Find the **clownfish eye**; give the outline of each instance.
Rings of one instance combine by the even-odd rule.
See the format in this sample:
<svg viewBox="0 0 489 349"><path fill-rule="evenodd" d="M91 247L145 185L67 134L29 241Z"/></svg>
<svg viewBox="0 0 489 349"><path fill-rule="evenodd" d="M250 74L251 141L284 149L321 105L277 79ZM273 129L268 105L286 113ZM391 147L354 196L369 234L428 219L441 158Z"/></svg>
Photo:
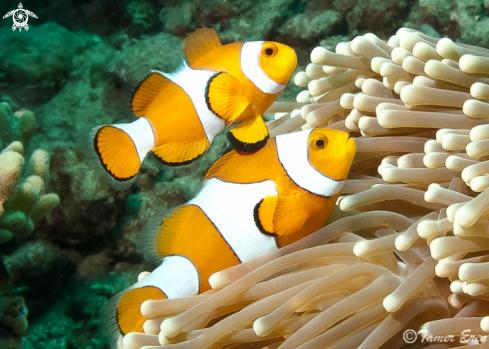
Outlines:
<svg viewBox="0 0 489 349"><path fill-rule="evenodd" d="M265 43L263 46L262 50L262 54L269 58L275 56L278 50L276 46L272 43Z"/></svg>
<svg viewBox="0 0 489 349"><path fill-rule="evenodd" d="M311 145L312 149L316 150L320 150L326 148L328 144L328 139L323 135L320 136L316 138L311 141Z"/></svg>

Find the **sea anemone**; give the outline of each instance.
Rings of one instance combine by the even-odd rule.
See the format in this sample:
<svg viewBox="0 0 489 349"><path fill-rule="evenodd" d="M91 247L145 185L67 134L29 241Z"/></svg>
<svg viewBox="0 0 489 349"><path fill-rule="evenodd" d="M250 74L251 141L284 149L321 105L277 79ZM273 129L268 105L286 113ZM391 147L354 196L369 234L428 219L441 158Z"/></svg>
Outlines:
<svg viewBox="0 0 489 349"><path fill-rule="evenodd" d="M437 39L407 28L402 28L386 42L371 33L337 45L335 53L318 46L311 53L311 65L295 76L296 85L309 87L297 95L297 102L276 102L268 111L276 116L268 125L271 136L317 126L344 130L356 138L357 154L340 201L325 227L303 239L278 251L214 274L210 279L212 290L200 296L142 303L141 312L149 319L144 326L145 334L128 333L120 343L121 348L132 349L148 346L171 348L238 348L246 341L246 348L397 348L416 341L423 347L434 344L433 338L458 341L482 348L488 345L484 336L489 333L489 316L485 317L489 301L489 160L489 50L453 42L449 38Z"/></svg>

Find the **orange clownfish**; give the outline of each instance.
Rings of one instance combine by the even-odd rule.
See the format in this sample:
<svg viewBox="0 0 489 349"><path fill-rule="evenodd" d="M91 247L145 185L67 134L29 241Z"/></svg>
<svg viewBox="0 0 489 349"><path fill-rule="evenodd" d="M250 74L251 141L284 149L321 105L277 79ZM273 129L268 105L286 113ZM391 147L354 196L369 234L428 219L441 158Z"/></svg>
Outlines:
<svg viewBox="0 0 489 349"><path fill-rule="evenodd" d="M356 151L354 140L345 132L324 128L316 128L270 138L262 149L250 155L232 151L215 162L206 175L204 186L197 196L186 204L178 207L167 217L158 217L149 229L154 229L146 247L161 263L152 273L123 292L108 303L102 323L113 347L120 336L132 332L142 332L145 319L139 310L143 301L191 296L210 290L208 279L214 273L273 251L292 243L314 232L324 225L342 190Z"/></svg>
<svg viewBox="0 0 489 349"><path fill-rule="evenodd" d="M130 186L147 154L152 151L161 162L168 165L179 165L186 164L198 158L208 149L214 137L232 123L241 122L238 126L232 129L228 135L232 144L240 151L253 152L264 146L269 136L262 115L282 91L289 80L297 64L296 51L285 45L269 41L239 42L223 45L214 29L202 28L187 36L183 43L183 65L172 74L155 70L140 84L133 96L131 106L137 120L129 124L101 125L92 130L93 147L100 163L111 180L114 189L124 189Z"/></svg>

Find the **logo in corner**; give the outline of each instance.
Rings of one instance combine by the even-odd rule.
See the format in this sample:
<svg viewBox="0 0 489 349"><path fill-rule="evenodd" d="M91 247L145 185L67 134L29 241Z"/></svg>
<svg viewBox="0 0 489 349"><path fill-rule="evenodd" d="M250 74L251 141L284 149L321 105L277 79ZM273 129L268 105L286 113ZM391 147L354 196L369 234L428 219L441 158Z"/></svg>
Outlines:
<svg viewBox="0 0 489 349"><path fill-rule="evenodd" d="M27 32L29 29L29 27L27 23L28 21L28 17L30 16L37 19L38 18L33 12L23 9L23 5L19 2L18 9L14 10L11 11L4 15L3 18L4 19L11 16L13 17L13 23L12 30L15 31L18 27L19 33L23 27Z"/></svg>

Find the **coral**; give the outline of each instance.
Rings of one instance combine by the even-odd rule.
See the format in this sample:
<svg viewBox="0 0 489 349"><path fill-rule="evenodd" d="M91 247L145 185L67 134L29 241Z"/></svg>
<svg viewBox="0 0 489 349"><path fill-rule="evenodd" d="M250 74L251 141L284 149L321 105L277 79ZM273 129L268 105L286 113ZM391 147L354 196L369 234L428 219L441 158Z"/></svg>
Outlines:
<svg viewBox="0 0 489 349"><path fill-rule="evenodd" d="M67 277L62 280L58 287L50 286L55 294L48 307L42 312L38 312L37 317L31 315L29 333L25 339L24 349L65 348L77 347L99 349L108 349L104 339L98 328L99 310L105 301L130 285L131 279L136 277L140 268L126 269L122 271L112 271L106 274L98 281L90 280L86 281L76 280ZM49 274L43 276L49 279ZM46 249L44 253L50 253Z"/></svg>
<svg viewBox="0 0 489 349"><path fill-rule="evenodd" d="M96 279L101 276L106 274L109 270L109 266L112 261L113 260L104 253L100 253L98 254L92 255L85 258L78 268L78 274L83 278L92 279Z"/></svg>
<svg viewBox="0 0 489 349"><path fill-rule="evenodd" d="M3 206L10 197L15 190L20 178L21 173L24 163L24 159L22 155L14 151L3 151L0 155L0 160L2 165L0 167L0 218L5 211Z"/></svg>
<svg viewBox="0 0 489 349"><path fill-rule="evenodd" d="M77 68L74 58L87 44L85 38L74 34L54 23L48 23L33 27L28 35L12 35L8 27L3 27L0 31L0 41L4 42L0 49L0 54L3 63L0 69L2 80L8 83L8 89L0 88L0 92L4 92L23 105L32 105L41 101L47 101L56 93L69 74ZM30 93L20 93L24 89L28 89Z"/></svg>
<svg viewBox="0 0 489 349"><path fill-rule="evenodd" d="M4 257L4 261L7 268L12 276L12 284L15 286L26 285L35 288L41 289L42 285L45 281L41 283L39 280L51 274L55 274L62 271L66 263L66 259L63 253L58 246L44 240L40 240L35 242L29 242L25 244L10 255Z"/></svg>
<svg viewBox="0 0 489 349"><path fill-rule="evenodd" d="M273 1L261 2L243 1L233 7L234 12L239 11L240 16L233 16L229 21L229 27L218 34L222 40L240 41L263 40L270 36L276 29L276 24L285 21L293 15L293 8L296 2L292 0L275 0Z"/></svg>
<svg viewBox="0 0 489 349"><path fill-rule="evenodd" d="M3 150L0 156L0 242L6 242L14 236L21 237L26 237L33 231L35 223L47 215L59 202L59 197L55 194L45 194L45 183L48 178L49 164L49 156L46 151L39 149L33 152L29 159L27 170L23 171L24 164L23 145L19 140L27 144L32 136L35 125L35 117L32 112L25 110L15 113L12 118L5 117L12 113L8 103L2 102L0 106L0 117L6 128L3 133L5 139L16 140Z"/></svg>
<svg viewBox="0 0 489 349"><path fill-rule="evenodd" d="M388 35L388 33L401 25L408 9L409 1L403 1L390 0L382 1L373 1L366 0L362 1L355 1L353 7L346 12L346 19L348 23L349 31L350 35L365 32L365 30L375 31L379 35L383 36ZM384 20L388 17L388 21Z"/></svg>
<svg viewBox="0 0 489 349"><path fill-rule="evenodd" d="M34 222L39 220L48 214L59 202L59 197L55 194L45 194L41 195L42 186L33 187L30 180L34 178L28 177L21 186L16 189L14 194L7 202L5 206L6 212L2 216L0 222L0 229L10 231L14 236L25 237L33 231L34 227ZM41 183L41 181L38 176L38 183Z"/></svg>
<svg viewBox="0 0 489 349"><path fill-rule="evenodd" d="M181 50L182 40L166 33L161 33L127 45L109 61L107 69L111 74L115 74L123 81L139 81L149 74L150 69L157 69L167 72L171 72L177 68L182 62ZM164 46L165 50L161 50Z"/></svg>
<svg viewBox="0 0 489 349"><path fill-rule="evenodd" d="M11 136L12 133L11 128L11 121L13 117L13 112L9 104L5 102L0 102L0 147L3 148L2 144L7 145L12 141Z"/></svg>
<svg viewBox="0 0 489 349"><path fill-rule="evenodd" d="M178 36L183 36L187 33L193 29L194 22L194 18L196 14L196 6L191 2L185 2L179 7L166 7L162 9L159 15L159 20L163 23L165 30L169 32Z"/></svg>
<svg viewBox="0 0 489 349"><path fill-rule="evenodd" d="M21 338L27 334L28 323L27 320L28 311L25 305L23 297L14 297L10 298L2 297L0 300L0 346L3 348L19 349L23 347L23 343Z"/></svg>
<svg viewBox="0 0 489 349"><path fill-rule="evenodd" d="M280 34L285 37L291 37L296 40L289 39L289 42L294 41L302 44L310 42L316 42L321 38L329 36L330 33L335 32L341 21L341 14L335 11L311 11L294 16L284 23L284 24L280 30Z"/></svg>
<svg viewBox="0 0 489 349"><path fill-rule="evenodd" d="M31 234L34 229L34 223L46 216L59 202L59 197L55 194L45 194L45 182L48 178L49 164L49 157L46 151L39 149L33 152L28 161L27 169L24 169L25 160L23 155L24 149L23 143L28 144L32 136L36 123L34 113L27 110L22 110L13 114L10 106L3 101L0 105L0 120L3 142L11 142L0 154L0 243L4 243L15 237L20 237L24 238ZM20 337L27 333L27 311L22 298L0 298L0 347L21 348L23 343ZM24 271L13 271L9 264L10 273L13 279L11 283L15 285L24 284L15 279L29 275ZM33 264L30 259L28 267L32 271ZM35 269L36 275L40 275L39 269ZM43 256L43 262L47 256Z"/></svg>
<svg viewBox="0 0 489 349"><path fill-rule="evenodd" d="M91 241L90 246L84 246L99 252L104 247L93 243L94 239L102 239L115 226L118 215L123 209L128 192L115 192L103 179L102 175L92 163L90 158L73 147L62 147L52 150L50 173L50 187L60 195L60 204L47 218L47 224L49 228L49 234L45 237L70 244L83 244Z"/></svg>
<svg viewBox="0 0 489 349"><path fill-rule="evenodd" d="M24 144L28 144L32 137L36 124L35 116L33 112L24 109L13 113L10 105L6 102L0 102L0 147L5 146L14 141L20 142Z"/></svg>
<svg viewBox="0 0 489 349"><path fill-rule="evenodd" d="M140 0L138 1L132 1L127 5L126 9L127 11L126 16L131 17L131 23L127 29L127 32L130 37L138 37L151 31L155 29L157 21L154 15L156 10L153 4L149 2Z"/></svg>

